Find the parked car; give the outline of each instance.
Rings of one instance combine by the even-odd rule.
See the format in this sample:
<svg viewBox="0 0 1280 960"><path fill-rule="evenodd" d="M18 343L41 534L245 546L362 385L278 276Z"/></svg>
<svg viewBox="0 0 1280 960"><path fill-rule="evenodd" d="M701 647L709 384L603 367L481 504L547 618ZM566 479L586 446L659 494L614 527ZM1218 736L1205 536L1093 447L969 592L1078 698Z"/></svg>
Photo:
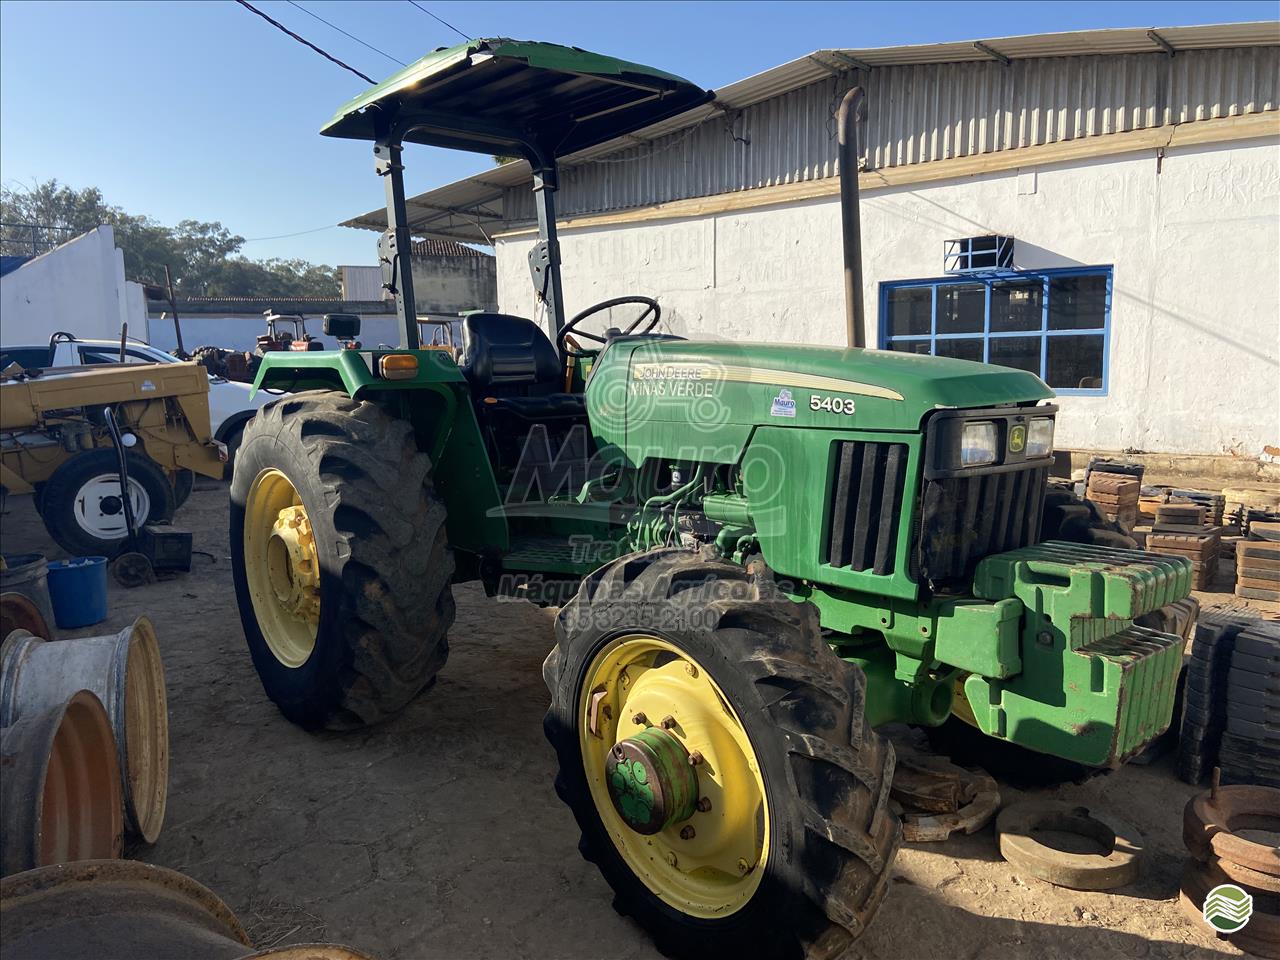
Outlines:
<svg viewBox="0 0 1280 960"><path fill-rule="evenodd" d="M264 391L251 398L251 384L230 381L222 377L210 375L209 380L210 419L214 438L227 445L229 473L246 424L261 407L277 397ZM51 344L10 346L0 347L0 370L16 361L25 368L58 367L120 362L120 341L57 339L52 345L53 355L50 359ZM126 341L125 361L131 363L174 363L179 361L169 353L140 341Z"/></svg>

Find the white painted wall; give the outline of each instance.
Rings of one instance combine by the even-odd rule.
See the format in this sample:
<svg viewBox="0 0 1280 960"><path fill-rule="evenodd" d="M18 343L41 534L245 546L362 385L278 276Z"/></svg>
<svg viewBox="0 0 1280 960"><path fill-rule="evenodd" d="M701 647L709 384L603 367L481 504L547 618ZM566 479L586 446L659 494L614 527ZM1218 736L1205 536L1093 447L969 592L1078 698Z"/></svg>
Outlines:
<svg viewBox="0 0 1280 960"><path fill-rule="evenodd" d="M386 298L387 292L383 289L382 270L380 266L345 266L339 266L341 281L342 299L348 301L378 301Z"/></svg>
<svg viewBox="0 0 1280 960"><path fill-rule="evenodd" d="M1030 269L1077 265L1114 265L1109 391L1105 397L1062 397L1058 447L1261 456L1265 445L1280 445L1280 137L1168 150L1159 169L1151 151L956 180L864 191L862 210L867 341L876 344L879 283L941 275L945 239L992 233L1016 236L1016 266ZM844 344L839 199L824 199L694 219L568 230L560 234L568 314L605 298L636 292L659 297L669 331L690 337ZM532 236L497 239L499 301L504 311L534 316L526 260Z"/></svg>
<svg viewBox="0 0 1280 960"><path fill-rule="evenodd" d="M142 336L146 326L145 299L141 285L125 281L123 255L115 246L112 228L104 224L28 262L0 279L0 343L16 345L47 342L52 333L63 329L83 338L116 338L120 333L122 322L128 321L131 335Z"/></svg>

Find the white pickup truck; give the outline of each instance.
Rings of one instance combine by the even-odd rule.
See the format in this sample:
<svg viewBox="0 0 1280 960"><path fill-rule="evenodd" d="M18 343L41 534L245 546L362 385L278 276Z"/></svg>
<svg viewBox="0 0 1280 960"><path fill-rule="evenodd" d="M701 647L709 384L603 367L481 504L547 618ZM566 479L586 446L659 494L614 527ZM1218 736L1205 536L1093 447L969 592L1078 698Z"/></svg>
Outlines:
<svg viewBox="0 0 1280 960"><path fill-rule="evenodd" d="M52 344L7 346L0 347L0 370L15 362L26 368L57 367L103 363L116 363L120 361L120 341L98 340L56 339ZM210 419L214 438L228 446L229 459L233 459L241 440L244 427L260 408L275 399L275 395L262 391L250 399L250 384L233 382L217 376L209 376ZM179 362L172 355L143 342L130 340L125 343L125 361L132 363L170 363Z"/></svg>

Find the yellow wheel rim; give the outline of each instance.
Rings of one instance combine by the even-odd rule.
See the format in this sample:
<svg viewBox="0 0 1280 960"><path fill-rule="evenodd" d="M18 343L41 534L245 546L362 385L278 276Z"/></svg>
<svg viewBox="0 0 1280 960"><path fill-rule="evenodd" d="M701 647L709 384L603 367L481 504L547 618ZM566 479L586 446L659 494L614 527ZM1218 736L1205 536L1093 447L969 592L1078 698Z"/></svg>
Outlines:
<svg viewBox="0 0 1280 960"><path fill-rule="evenodd" d="M299 668L308 660L315 646L320 611L319 566L311 525L298 493L289 479L280 470L269 468L260 472L251 484L246 503L244 525L244 564L255 616L271 653L288 668Z"/></svg>
<svg viewBox="0 0 1280 960"><path fill-rule="evenodd" d="M579 698L579 742L591 796L606 831L631 871L662 901L690 916L708 919L725 917L746 906L760 885L769 852L769 814L760 764L738 716L703 666L670 642L651 635L623 635L607 644L590 663ZM614 746L650 727L659 727L674 735L695 763L700 806L691 816L647 836L634 830L617 811L610 793L606 771Z"/></svg>

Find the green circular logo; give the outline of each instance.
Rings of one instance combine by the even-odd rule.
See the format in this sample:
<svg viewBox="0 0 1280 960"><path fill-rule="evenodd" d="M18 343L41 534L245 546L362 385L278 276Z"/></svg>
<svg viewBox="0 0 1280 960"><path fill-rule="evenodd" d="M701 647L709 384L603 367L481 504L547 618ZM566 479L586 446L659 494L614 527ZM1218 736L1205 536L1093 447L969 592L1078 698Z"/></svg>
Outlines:
<svg viewBox="0 0 1280 960"><path fill-rule="evenodd" d="M1010 429L1008 445L1011 452L1016 453L1022 452L1025 447L1026 439L1026 427L1022 425L1015 425Z"/></svg>
<svg viewBox="0 0 1280 960"><path fill-rule="evenodd" d="M1205 921L1217 930L1224 933L1232 933L1241 929L1248 923L1253 911L1253 898L1244 890L1238 886L1229 883L1216 886L1206 896L1202 909Z"/></svg>

